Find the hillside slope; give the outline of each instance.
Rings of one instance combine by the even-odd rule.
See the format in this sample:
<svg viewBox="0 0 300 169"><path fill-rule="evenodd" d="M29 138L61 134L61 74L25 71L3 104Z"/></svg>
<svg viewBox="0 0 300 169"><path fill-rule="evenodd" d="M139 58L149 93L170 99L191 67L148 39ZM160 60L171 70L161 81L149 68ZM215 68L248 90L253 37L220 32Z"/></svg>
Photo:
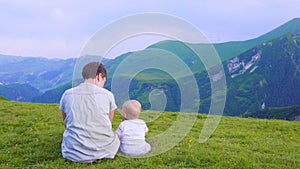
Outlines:
<svg viewBox="0 0 300 169"><path fill-rule="evenodd" d="M226 76L227 86L227 95L224 115L239 116L246 113L260 110L264 108L281 107L300 105L300 101L298 97L300 94L300 38L299 34L287 34L285 35L257 46L231 59L224 61L223 65ZM154 88L163 91L167 98L166 111L180 111L180 89L174 78L162 71L149 69L140 73L132 79L129 89L130 98L141 100L144 109L149 109L150 107L148 96ZM194 74L198 84L201 103L199 110L203 113L208 113L210 105L210 82L206 71L202 71ZM51 93L61 93L53 96L58 101L63 90L71 86L54 89ZM111 71L118 65L111 62L107 64ZM106 84L107 89L111 87L111 78L109 78ZM129 53L118 59L123 60ZM284 116L283 119L291 119ZM40 102L47 102L40 99ZM300 116L300 111L296 113ZM54 92L58 90L61 92ZM180 50L176 52L180 53ZM130 77L129 73L127 76ZM113 74L113 72L108 73Z"/></svg>
<svg viewBox="0 0 300 169"><path fill-rule="evenodd" d="M70 82L68 83L67 83L58 87L47 91L41 95L37 96L33 98L32 98L31 102L42 103L59 103L62 96L66 89L72 88L72 83Z"/></svg>
<svg viewBox="0 0 300 169"><path fill-rule="evenodd" d="M2 139L0 139L0 168L270 168L274 169L279 168L300 168L300 147L299 143L300 137L299 132L300 126L300 122L294 122L275 120L246 119L235 117L223 117L218 127L209 140L201 145L198 141L200 133L207 115L198 115L193 127L181 142L168 151L158 155L146 158L129 158L117 153L115 160L102 160L96 164L87 164L73 163L61 157L61 141L64 128L61 117L61 113L57 104L39 104L15 102L7 101L0 99L0 134ZM142 117L158 115L157 119L147 122L149 133L147 140L161 134L169 128L177 118L180 113L160 113L147 111L143 113ZM112 128L116 129L119 123L122 121L120 113L116 113ZM153 150L157 146L155 142L151 142Z"/></svg>
<svg viewBox="0 0 300 169"><path fill-rule="evenodd" d="M5 84L0 84L0 95L10 100L20 101L24 101L28 102L32 101L33 98L41 94L41 93L39 90L28 84L20 84L14 83L16 84L11 84L3 85Z"/></svg>
<svg viewBox="0 0 300 169"><path fill-rule="evenodd" d="M221 60L224 61L232 58L256 46L274 39L284 35L288 33L298 33L300 26L300 18L295 18L281 25L266 33L252 39L247 40L243 41L234 41L219 43L212 44L215 48L219 55ZM191 62L193 55L192 51L185 45L181 42L177 41L163 41L152 45L147 48L157 48L165 50L172 52L178 56L190 66L193 71L198 70L199 72L199 67L204 68L198 63L192 65ZM189 44L195 48L203 46L207 46L207 44ZM193 68L198 66L198 69Z"/></svg>
<svg viewBox="0 0 300 169"><path fill-rule="evenodd" d="M44 91L58 86L70 81L72 78L73 69L77 59L50 59L38 57L24 57L12 56L0 55L0 82L4 84L8 84L17 83L23 84L28 83L32 86L39 90Z"/></svg>
<svg viewBox="0 0 300 169"><path fill-rule="evenodd" d="M221 57L226 75L227 85L227 99L224 115L240 116L245 113L258 111L264 108L281 107L300 105L300 101L298 97L300 94L300 28L300 18L296 18L269 32L256 38L247 41L239 42L231 42L220 44L214 44ZM12 100L40 102L47 103L59 102L62 92L71 87L72 72L75 64L75 60L49 60L41 58L33 58L11 57L0 55L0 76L0 83L17 79L18 82L27 82L34 86L38 84L38 86L51 87L61 84L57 87L50 90L41 95L36 90L18 87L18 93L0 89L0 94ZM181 100L180 86L176 83L178 79L172 77L167 73L162 70L152 69L148 69L144 70L134 77L126 70L120 74L114 76L114 72L118 67L133 52L124 54L112 60L105 60L109 75L105 88L110 89L112 78L124 76L124 79L132 78L128 91L123 90L122 92L128 92L131 98L141 100L144 109L150 108L149 95L154 89L162 90L167 98L166 111L179 111ZM198 83L201 105L199 109L201 113L209 113L211 88L207 72L203 71L204 67L197 56L183 42L175 41L162 41L148 47L147 49L153 48L166 50L175 54L185 63L182 63L191 69ZM176 66L171 60L164 65ZM159 59L154 59L157 64L163 61ZM41 68L50 69L50 71L42 71ZM116 92L115 97L119 100L117 96L120 92ZM200 46L205 44L194 44L194 46ZM22 70L16 69L20 67L25 68ZM137 65L131 65L127 67L134 67ZM181 70L183 66L175 69ZM64 82L70 82L66 86ZM199 103L199 99L193 102ZM76 69L79 73L82 70ZM28 91L34 91L29 94ZM143 63L139 66L143 67Z"/></svg>
<svg viewBox="0 0 300 169"><path fill-rule="evenodd" d="M216 44L215 45L216 50L218 51L220 55L223 60L227 60L232 58L256 46L265 42L267 42L274 39L289 33L293 34L298 32L300 27L300 18L295 18L281 25L270 31L255 38L248 40L239 42L239 41L228 42Z"/></svg>
<svg viewBox="0 0 300 169"><path fill-rule="evenodd" d="M81 64L76 62L78 62L79 58L59 59L51 59L39 57L25 57L5 55L0 55L0 83L7 85L18 83L21 84L29 84L35 88L43 92L57 87L66 84L72 80L74 71L74 67L75 67ZM101 57L92 55L88 55L80 57L81 60L100 61ZM102 59L101 62L105 63L111 60L109 59Z"/></svg>
<svg viewBox="0 0 300 169"><path fill-rule="evenodd" d="M292 120L300 121L300 106L291 106L289 107L272 108L268 108L260 110L253 112L246 113L241 116L243 117L251 117L258 118L273 119L277 119Z"/></svg>
<svg viewBox="0 0 300 169"><path fill-rule="evenodd" d="M277 107L282 107L300 105L299 94L300 96L300 36L295 34L289 34L262 44L224 63L224 67L228 75L227 82L228 90L226 110L229 115L238 115L266 108Z"/></svg>

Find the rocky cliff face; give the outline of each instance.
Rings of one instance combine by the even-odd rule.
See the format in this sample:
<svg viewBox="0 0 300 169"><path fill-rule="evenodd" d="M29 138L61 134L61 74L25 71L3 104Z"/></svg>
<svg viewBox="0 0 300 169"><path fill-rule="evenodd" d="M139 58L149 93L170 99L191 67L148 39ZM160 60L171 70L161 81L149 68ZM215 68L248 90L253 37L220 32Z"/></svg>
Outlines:
<svg viewBox="0 0 300 169"><path fill-rule="evenodd" d="M288 34L286 35L271 41L262 44L234 58L224 62L224 67L226 67L228 84L228 97L226 108L226 113L233 115L239 115L250 111L254 111L270 107L280 107L296 105L300 104L300 99L298 98L300 95L300 46L299 48L300 38L298 34Z"/></svg>

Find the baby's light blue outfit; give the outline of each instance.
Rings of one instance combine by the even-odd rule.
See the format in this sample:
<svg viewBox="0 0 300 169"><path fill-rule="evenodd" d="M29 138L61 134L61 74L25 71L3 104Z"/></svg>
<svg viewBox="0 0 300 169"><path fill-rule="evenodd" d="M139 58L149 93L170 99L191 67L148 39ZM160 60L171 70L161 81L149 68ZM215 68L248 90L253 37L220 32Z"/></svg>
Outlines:
<svg viewBox="0 0 300 169"><path fill-rule="evenodd" d="M121 123L116 131L117 135L121 136L121 140L120 151L124 154L130 156L136 156L143 155L147 153L151 150L151 146L145 141L145 132L149 132L145 122L143 120L139 119L134 119L132 120L126 120Z"/></svg>

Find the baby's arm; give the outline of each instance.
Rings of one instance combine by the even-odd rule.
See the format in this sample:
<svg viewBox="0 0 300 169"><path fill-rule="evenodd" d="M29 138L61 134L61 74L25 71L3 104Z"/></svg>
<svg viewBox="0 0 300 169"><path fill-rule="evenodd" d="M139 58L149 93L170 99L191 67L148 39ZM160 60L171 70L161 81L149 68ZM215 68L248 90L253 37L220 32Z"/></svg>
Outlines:
<svg viewBox="0 0 300 169"><path fill-rule="evenodd" d="M117 131L116 129L116 134L117 134L119 139L121 140L123 131L123 127L121 123L118 127Z"/></svg>
<svg viewBox="0 0 300 169"><path fill-rule="evenodd" d="M145 125L145 129L144 127L145 135L146 137L148 134L148 128L146 124Z"/></svg>

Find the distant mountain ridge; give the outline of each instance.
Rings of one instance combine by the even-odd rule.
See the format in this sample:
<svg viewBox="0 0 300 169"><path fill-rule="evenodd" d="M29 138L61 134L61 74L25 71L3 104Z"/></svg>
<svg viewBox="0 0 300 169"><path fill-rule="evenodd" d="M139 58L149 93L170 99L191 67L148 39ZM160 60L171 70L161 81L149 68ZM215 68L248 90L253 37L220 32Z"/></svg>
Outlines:
<svg viewBox="0 0 300 169"><path fill-rule="evenodd" d="M59 92L55 92L56 88L60 88L66 84L71 84L73 77L74 71L74 67L81 64L77 64L78 58L60 59L50 59L39 57L27 57L4 55L0 55L0 95L4 96L10 100L31 102L36 102L36 100L40 100L37 102L43 102L48 103L57 102L59 96L61 96ZM80 57L86 60L95 60L100 61L101 57L90 55ZM45 98L45 93L47 97L51 92L47 90L53 90L56 95L50 94L51 96ZM109 61L109 59L102 59L101 62L105 63Z"/></svg>
<svg viewBox="0 0 300 169"><path fill-rule="evenodd" d="M32 98L31 102L46 103L59 103L60 99L62 95L66 89L72 88L72 82L70 82L53 89L51 89L49 90L40 95L36 95L36 96Z"/></svg>
<svg viewBox="0 0 300 169"><path fill-rule="evenodd" d="M284 35L288 33L295 33L299 32L300 24L300 18L295 18L267 33L252 39L244 41L233 41L221 43L217 43L213 44L221 59L223 61L230 59L256 46L263 43L279 37ZM173 52L179 56L183 53L187 53L192 56L191 51L185 46L184 48L184 44L178 41L174 41L166 40L167 41L162 41L152 45L147 48L157 48L162 49ZM196 46L204 46L208 44L191 44L189 45Z"/></svg>
<svg viewBox="0 0 300 169"><path fill-rule="evenodd" d="M74 67L76 66L78 58L60 59L51 59L39 57L24 57L16 56L0 55L0 83L7 85L15 83L23 84L27 83L39 90L44 91L58 87L58 86L66 84L72 80L73 76ZM88 60L95 60L100 61L101 57L91 55L90 55L80 57ZM108 62L111 59L102 59L101 61L104 63Z"/></svg>
<svg viewBox="0 0 300 169"><path fill-rule="evenodd" d="M300 31L300 18L296 18L283 25L265 34L250 40L239 42L230 42L213 44L219 54L222 61L227 81L227 98L224 115L239 116L246 113L267 109L274 107L282 107L300 105L300 101L298 97L300 94L300 77L299 73L300 67ZM180 91L174 79L172 80L169 75L153 70L146 70L141 72L131 81L130 88L130 97L141 101L145 109L150 108L148 96L152 89L159 89L165 92L168 102L166 106L166 111L178 111L180 104ZM194 52L189 49L184 43L177 41L161 41L148 47L147 49L162 49L173 53L181 59L192 71L197 80L199 86L201 101L200 112L207 113L210 105L210 83L206 72L203 65ZM59 100L63 91L72 86L71 80L72 76L65 72L62 77L70 77L69 81L66 80L55 88L33 97L31 101L47 103L57 103ZM105 64L108 70L109 76L106 86L109 90L111 85L111 78L119 64L130 55L135 52L124 54L112 60L108 60ZM13 72L4 76L2 70L7 70L0 67L0 83L7 77L13 77L21 72ZM23 58L16 57L7 59L8 66L16 63L24 63ZM49 71L46 77L58 78L61 71L66 69L62 68L55 73L55 71ZM146 81L149 76L154 77L160 77L155 80ZM188 44L192 46L204 46L208 44ZM30 74L27 74L24 78L30 81ZM68 70L73 70L72 66L68 66ZM76 61L74 60L69 65L74 65ZM0 64L4 59L0 57ZM31 84L35 84L33 80ZM58 65L53 67L59 67Z"/></svg>
<svg viewBox="0 0 300 169"><path fill-rule="evenodd" d="M28 57L8 56L0 55L0 83L8 85L14 83L25 84L27 83L39 90L44 91L49 89L54 88L67 82L71 80L74 66L76 62L76 59L50 59L35 57Z"/></svg>
<svg viewBox="0 0 300 169"><path fill-rule="evenodd" d="M35 88L28 84L22 84L14 83L16 84L0 85L0 95L10 100L27 102L31 102L33 98L37 96L42 94L39 90Z"/></svg>

